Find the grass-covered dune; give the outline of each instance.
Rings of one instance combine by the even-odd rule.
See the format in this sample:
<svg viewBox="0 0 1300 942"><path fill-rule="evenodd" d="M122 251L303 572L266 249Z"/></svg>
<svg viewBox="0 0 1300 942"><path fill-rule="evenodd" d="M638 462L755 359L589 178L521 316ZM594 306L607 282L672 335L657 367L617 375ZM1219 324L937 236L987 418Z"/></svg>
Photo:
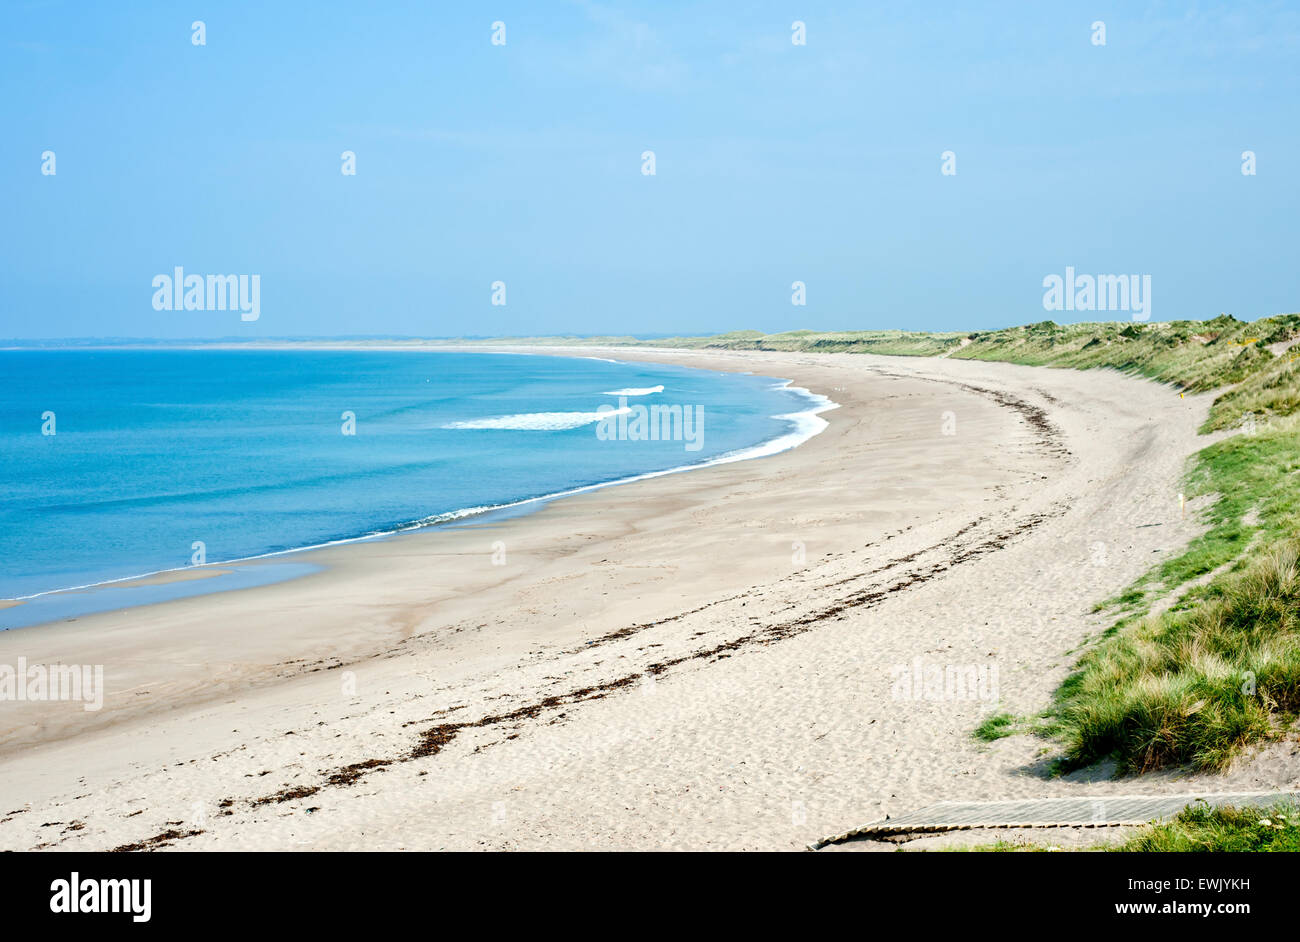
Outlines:
<svg viewBox="0 0 1300 942"><path fill-rule="evenodd" d="M988 739L1032 728L1058 739L1063 748L1063 768L1078 767L1113 757L1122 771L1141 772L1171 765L1221 769L1246 746L1279 734L1300 714L1300 573L1300 313L1243 322L1226 315L1208 321L1114 322L1059 325L1049 321L1008 329L969 333L927 333L896 331L821 332L804 330L775 334L743 331L708 337L639 340L631 338L563 338L568 343L692 348L867 353L1002 361L1049 367L1087 369L1110 368L1149 377L1188 391L1217 394L1202 432L1237 430L1196 454L1188 473L1186 495L1212 497L1205 519L1209 529L1182 553L1158 566L1117 598L1098 607L1115 612L1114 627L1085 651L1049 709L1028 723L1004 716L980 731ZM1154 600L1178 593L1177 602L1161 615L1149 615Z"/></svg>

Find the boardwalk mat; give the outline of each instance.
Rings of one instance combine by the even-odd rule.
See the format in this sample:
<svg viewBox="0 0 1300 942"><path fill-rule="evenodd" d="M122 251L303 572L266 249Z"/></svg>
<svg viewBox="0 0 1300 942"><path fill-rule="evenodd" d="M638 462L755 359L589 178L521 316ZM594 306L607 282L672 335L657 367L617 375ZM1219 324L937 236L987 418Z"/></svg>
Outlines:
<svg viewBox="0 0 1300 942"><path fill-rule="evenodd" d="M942 801L896 817L888 817L808 845L810 851L858 837L866 838L984 828L1106 827L1143 824L1171 817L1188 805L1202 801L1212 805L1263 806L1287 799L1300 803L1300 792L1238 792L1234 793L1148 796L1112 796L1028 799L980 802Z"/></svg>

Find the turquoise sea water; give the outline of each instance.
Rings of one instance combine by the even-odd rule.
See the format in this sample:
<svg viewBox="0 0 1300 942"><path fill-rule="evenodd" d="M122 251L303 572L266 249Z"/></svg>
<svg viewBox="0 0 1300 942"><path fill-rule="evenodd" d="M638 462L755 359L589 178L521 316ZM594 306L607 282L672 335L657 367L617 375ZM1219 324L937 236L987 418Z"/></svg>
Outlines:
<svg viewBox="0 0 1300 942"><path fill-rule="evenodd" d="M207 564L245 559L462 518L472 512L689 466L766 454L799 443L823 424L812 414L826 402L766 377L588 358L412 351L167 350L0 350L0 599L29 599L26 605L0 611L0 626L46 621L40 601L47 593L191 566L200 542ZM698 442L600 440L599 409L657 405L689 406L703 416ZM106 607L102 602L58 613Z"/></svg>

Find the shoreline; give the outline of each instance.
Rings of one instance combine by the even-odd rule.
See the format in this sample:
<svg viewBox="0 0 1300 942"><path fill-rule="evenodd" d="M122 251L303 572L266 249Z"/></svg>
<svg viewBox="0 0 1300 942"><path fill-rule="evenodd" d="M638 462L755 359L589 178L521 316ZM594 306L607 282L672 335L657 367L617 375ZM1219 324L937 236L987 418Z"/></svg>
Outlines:
<svg viewBox="0 0 1300 942"><path fill-rule="evenodd" d="M88 715L59 704L5 704L0 794L15 807L45 810L0 821L0 847L110 848L151 837L179 819L201 832L174 845L185 849L692 848L801 848L811 839L939 798L1115 792L1108 780L1050 780L1035 772L1037 744L1019 738L980 745L970 732L992 709L1031 713L1045 704L1083 642L1106 627L1090 608L1199 533L1175 501L1183 458L1210 443L1195 433L1208 402L1134 377L981 363L849 355L618 351L613 356L784 375L841 403L823 433L766 461L736 462L557 500L528 516L319 551L328 571L283 584L82 619L26 633L47 654L95 655L109 668L105 710ZM995 662L1001 684L997 702L895 699L891 670L919 658L961 666ZM1205 780L1229 788L1248 780L1266 788L1290 774L1282 763ZM57 836L36 827L51 814L85 825ZM0 634L0 663L17 653L17 631ZM1155 777L1150 788L1188 790L1188 781ZM507 545L508 565L490 565L491 543ZM946 413L955 415L956 435L942 434ZM492 823L502 802L509 827Z"/></svg>
<svg viewBox="0 0 1300 942"><path fill-rule="evenodd" d="M495 503L466 507L425 516L394 527L318 543L204 563L200 566L178 566L77 585L56 588L19 596L0 598L0 611L18 608L33 600L48 600L70 594L87 594L113 588L132 589L196 581L227 574L231 569L342 546L387 539L400 534L465 523L530 506L541 507L550 502L597 490L728 463L765 458L800 446L824 430L827 424L820 414L840 407L831 398L794 384L792 380L766 376L781 389L801 397L807 409L770 417L791 422L792 427L770 438L696 462L660 470L650 471L554 492ZM42 627L72 617L136 608L168 600L162 595L157 601L94 607L39 621L0 627L0 631ZM510 355L517 351L468 348L420 351L414 352L453 352ZM218 585L192 595L238 591L250 585ZM300 345L274 346L269 349L327 349L308 343ZM348 351L376 350L360 346L329 346L331 350ZM558 352L533 354L543 356L566 356ZM598 357L606 362L631 362ZM287 574L284 579L301 577Z"/></svg>

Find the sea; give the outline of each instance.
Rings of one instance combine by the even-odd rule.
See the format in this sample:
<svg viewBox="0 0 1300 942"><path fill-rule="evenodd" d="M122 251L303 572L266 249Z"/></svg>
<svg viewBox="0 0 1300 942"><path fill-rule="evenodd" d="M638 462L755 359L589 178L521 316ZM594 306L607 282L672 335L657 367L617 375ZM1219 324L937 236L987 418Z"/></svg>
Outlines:
<svg viewBox="0 0 1300 942"><path fill-rule="evenodd" d="M318 568L295 557L295 551L356 540L371 540L422 527L463 525L486 514L521 513L574 492L725 462L760 459L800 444L826 426L819 414L835 405L780 378L587 356L365 349L68 349L0 350L0 601L0 630L146 603L297 577ZM125 582L215 564L229 567L237 578L154 581L152 586ZM281 565L248 565L271 558Z"/></svg>

